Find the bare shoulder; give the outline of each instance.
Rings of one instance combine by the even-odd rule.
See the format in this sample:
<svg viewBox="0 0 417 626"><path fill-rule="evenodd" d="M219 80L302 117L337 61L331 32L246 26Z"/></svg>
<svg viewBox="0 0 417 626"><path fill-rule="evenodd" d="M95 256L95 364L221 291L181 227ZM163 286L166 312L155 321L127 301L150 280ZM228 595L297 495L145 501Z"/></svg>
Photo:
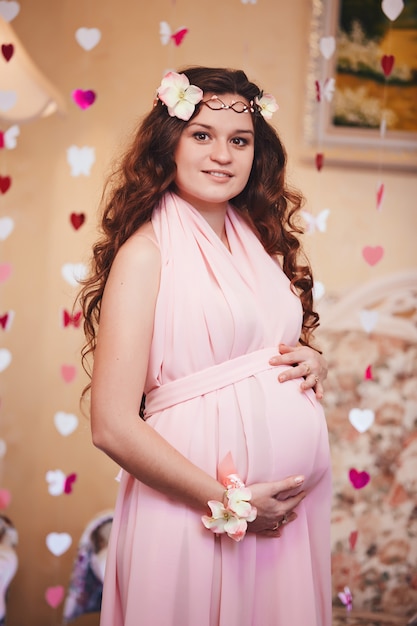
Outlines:
<svg viewBox="0 0 417 626"><path fill-rule="evenodd" d="M160 269L160 251L151 222L148 222L141 227L122 245L117 254L115 260L119 264L131 266L137 269L143 269L145 268L149 271Z"/></svg>

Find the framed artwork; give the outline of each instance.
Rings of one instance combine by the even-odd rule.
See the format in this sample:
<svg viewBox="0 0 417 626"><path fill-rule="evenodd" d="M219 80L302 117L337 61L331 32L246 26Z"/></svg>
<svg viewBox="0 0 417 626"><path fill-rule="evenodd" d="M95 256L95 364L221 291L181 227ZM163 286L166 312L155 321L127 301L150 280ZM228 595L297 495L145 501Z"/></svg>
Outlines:
<svg viewBox="0 0 417 626"><path fill-rule="evenodd" d="M323 154L327 163L343 163L410 170L417 170L417 0L316 0L312 0L312 22L309 46L310 50L307 83L307 107L305 119L305 138L310 153Z"/></svg>

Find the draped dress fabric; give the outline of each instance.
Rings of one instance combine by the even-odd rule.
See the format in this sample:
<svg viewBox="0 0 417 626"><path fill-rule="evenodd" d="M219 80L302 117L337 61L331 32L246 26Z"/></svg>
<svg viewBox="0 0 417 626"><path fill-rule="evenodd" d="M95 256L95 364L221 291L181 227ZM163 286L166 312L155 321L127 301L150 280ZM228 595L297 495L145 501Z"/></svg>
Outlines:
<svg viewBox="0 0 417 626"><path fill-rule="evenodd" d="M156 307L153 339L145 389L147 422L192 462L216 478L219 464L230 451L238 473L246 484L283 479L290 475L304 474L307 495L296 510L298 518L283 529L281 538L266 538L249 532L239 544L225 535L217 536L203 527L200 513L164 496L122 471L108 554L100 626L331 626L330 547L330 514L331 482L327 427L321 405L317 402L313 391L300 392L300 379L279 383L276 378L283 367L271 367L268 362L281 341L294 346L299 339L303 310L278 262L269 256L246 222L230 206L226 216L226 230L230 252L197 210L174 194L167 194L153 213L152 222L162 259L160 287Z"/></svg>

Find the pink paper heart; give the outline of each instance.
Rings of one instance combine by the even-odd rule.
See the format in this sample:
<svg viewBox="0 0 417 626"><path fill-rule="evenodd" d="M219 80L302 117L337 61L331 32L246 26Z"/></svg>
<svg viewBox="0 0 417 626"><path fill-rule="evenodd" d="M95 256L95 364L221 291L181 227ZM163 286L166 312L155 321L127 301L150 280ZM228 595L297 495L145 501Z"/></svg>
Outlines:
<svg viewBox="0 0 417 626"><path fill-rule="evenodd" d="M0 509L6 509L9 505L11 501L11 494L9 490L5 489L0 489Z"/></svg>
<svg viewBox="0 0 417 626"><path fill-rule="evenodd" d="M84 110L90 107L94 103L96 99L96 93L92 90L87 90L77 89L72 92L72 97L74 101L80 108Z"/></svg>
<svg viewBox="0 0 417 626"><path fill-rule="evenodd" d="M46 603L53 608L57 608L62 601L64 597L65 590L63 586L58 585L54 587L47 587L45 594Z"/></svg>
<svg viewBox="0 0 417 626"><path fill-rule="evenodd" d="M61 375L64 381L68 383L72 382L74 379L76 375L76 367L72 365L62 365L61 368Z"/></svg>
<svg viewBox="0 0 417 626"><path fill-rule="evenodd" d="M9 279L12 273L12 268L11 264L7 263L1 263L0 266L0 283L4 282Z"/></svg>
<svg viewBox="0 0 417 626"><path fill-rule="evenodd" d="M357 530L351 532L349 538L349 542L351 550L355 550L353 549L355 548L358 536L358 532Z"/></svg>
<svg viewBox="0 0 417 626"><path fill-rule="evenodd" d="M360 472L353 468L349 472L349 478L352 484L355 489L361 489L365 487L369 483L370 479L370 475L365 471Z"/></svg>
<svg viewBox="0 0 417 626"><path fill-rule="evenodd" d="M381 60L381 64L383 71L384 75L387 77L391 74L394 64L395 59L393 55L383 55L382 59Z"/></svg>
<svg viewBox="0 0 417 626"><path fill-rule="evenodd" d="M175 45L178 46L181 44L185 36L188 32L188 28L182 28L177 31L171 35L171 39L173 40Z"/></svg>
<svg viewBox="0 0 417 626"><path fill-rule="evenodd" d="M372 266L378 263L382 258L384 254L384 250L382 246L365 246L362 251L363 256L365 260L368 264Z"/></svg>
<svg viewBox="0 0 417 626"><path fill-rule="evenodd" d="M64 494L68 494L72 493L72 486L75 482L77 478L77 473L73 473L69 475L66 478L64 486Z"/></svg>
<svg viewBox="0 0 417 626"><path fill-rule="evenodd" d="M3 56L7 63L10 60L13 55L14 51L14 47L13 44L4 44L1 46L2 54Z"/></svg>
<svg viewBox="0 0 417 626"><path fill-rule="evenodd" d="M366 369L365 371L364 378L366 380L373 380L372 366L370 364Z"/></svg>

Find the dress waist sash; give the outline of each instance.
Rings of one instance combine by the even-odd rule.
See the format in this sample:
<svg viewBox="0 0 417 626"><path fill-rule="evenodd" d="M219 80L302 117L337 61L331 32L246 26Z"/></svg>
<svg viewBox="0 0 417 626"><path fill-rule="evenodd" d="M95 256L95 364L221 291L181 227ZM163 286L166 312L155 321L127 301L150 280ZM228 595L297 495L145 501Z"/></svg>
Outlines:
<svg viewBox="0 0 417 626"><path fill-rule="evenodd" d="M233 359L217 364L176 380L167 383L150 391L146 396L145 419L156 413L172 406L228 386L250 376L276 367L269 364L269 359L277 353L277 347L269 347L237 357Z"/></svg>

